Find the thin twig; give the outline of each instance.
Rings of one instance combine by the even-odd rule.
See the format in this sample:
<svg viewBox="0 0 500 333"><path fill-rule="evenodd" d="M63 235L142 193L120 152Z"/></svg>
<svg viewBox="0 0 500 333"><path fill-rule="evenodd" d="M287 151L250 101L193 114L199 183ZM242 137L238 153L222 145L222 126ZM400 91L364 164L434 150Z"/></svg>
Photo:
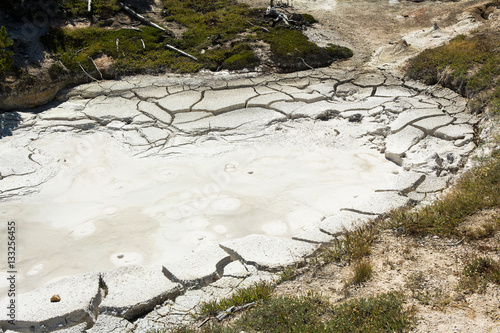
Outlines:
<svg viewBox="0 0 500 333"><path fill-rule="evenodd" d="M299 57L299 59L301 59L304 64L309 68L311 69L315 69L313 67L307 64L303 58Z"/></svg>
<svg viewBox="0 0 500 333"><path fill-rule="evenodd" d="M123 27L120 29L125 30L132 30L140 32L142 32L142 30L138 28L134 27Z"/></svg>
<svg viewBox="0 0 500 333"><path fill-rule="evenodd" d="M88 57L91 61L98 72L100 74L101 80L104 80L103 76L101 72L98 68L94 61L91 57Z"/></svg>
<svg viewBox="0 0 500 333"><path fill-rule="evenodd" d="M447 244L445 245L450 246L456 246L460 244L464 241L465 237L462 238L462 239L455 243Z"/></svg>
<svg viewBox="0 0 500 333"><path fill-rule="evenodd" d="M165 32L169 32L166 29L151 21L142 15L136 12L121 2L119 3L120 7L133 16L147 24L152 26Z"/></svg>
<svg viewBox="0 0 500 333"><path fill-rule="evenodd" d="M88 73L85 70L82 66L80 62L78 62L79 67L80 67L85 74L91 79L97 82L98 82L98 80L94 78Z"/></svg>
<svg viewBox="0 0 500 333"><path fill-rule="evenodd" d="M258 26L254 24L247 20L246 21L246 22L255 27L257 27L267 32L270 32L270 30L268 30L268 29L261 26Z"/></svg>
<svg viewBox="0 0 500 333"><path fill-rule="evenodd" d="M141 40L144 51L146 47L145 46L144 40L142 38Z"/></svg>
<svg viewBox="0 0 500 333"><path fill-rule="evenodd" d="M117 37L116 42L116 50L118 54L119 51L119 40Z"/></svg>
<svg viewBox="0 0 500 333"><path fill-rule="evenodd" d="M183 55L192 59L196 61L198 61L199 60L195 57L179 49L178 49L171 45L167 44L165 44L166 47Z"/></svg>
<svg viewBox="0 0 500 333"><path fill-rule="evenodd" d="M59 60L58 61L58 62L65 70L69 72L68 68Z"/></svg>
<svg viewBox="0 0 500 333"><path fill-rule="evenodd" d="M210 317L207 317L204 321L199 324L197 328L200 328L207 323L210 319Z"/></svg>

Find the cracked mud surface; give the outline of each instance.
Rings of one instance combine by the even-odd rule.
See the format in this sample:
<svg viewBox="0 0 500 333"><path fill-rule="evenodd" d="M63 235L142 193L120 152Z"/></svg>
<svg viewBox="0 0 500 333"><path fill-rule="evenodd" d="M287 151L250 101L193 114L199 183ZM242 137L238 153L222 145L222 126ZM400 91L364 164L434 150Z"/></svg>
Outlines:
<svg viewBox="0 0 500 333"><path fill-rule="evenodd" d="M406 204L430 200L445 187L475 147L473 125L479 121L468 113L464 99L447 89L425 86L379 71L351 71L327 69L284 75L217 75L142 77L83 85L60 94L58 102L32 113L11 113L13 134L0 139L3 159L0 186L1 214L36 232L21 236L20 253L27 252L19 282L28 289L61 276L97 271L82 281L93 284L90 292L68 303L43 303L56 292L64 301L79 280L79 276L71 276L20 296L20 325L52 329L69 325L78 332L89 328L93 331L114 325L117 329L144 332L188 320L189 314L201 301L226 294L260 279L271 279L276 271L311 254L322 243L335 238L344 227ZM150 288L160 281L167 285L162 289ZM43 317L37 309L48 307ZM145 283L137 289L139 279Z"/></svg>

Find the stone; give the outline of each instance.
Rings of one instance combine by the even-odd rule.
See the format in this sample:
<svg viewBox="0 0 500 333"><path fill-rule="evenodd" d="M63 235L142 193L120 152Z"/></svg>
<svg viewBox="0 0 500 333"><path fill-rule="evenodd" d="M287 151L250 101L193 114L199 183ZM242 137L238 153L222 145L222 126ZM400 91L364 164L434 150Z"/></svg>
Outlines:
<svg viewBox="0 0 500 333"><path fill-rule="evenodd" d="M44 328L48 330L53 330L85 323L89 325L93 324L98 305L103 297L102 291L99 285L100 278L99 274L88 273L88 274L71 276L46 285L34 291L21 294L17 296L16 304L17 308L15 325L11 325L5 311L0 314L0 326L7 329L11 329L29 331L33 328L36 331L40 331ZM5 310L10 299L6 297L0 301L1 307ZM51 297L56 294L60 295L61 302L51 302Z"/></svg>
<svg viewBox="0 0 500 333"><path fill-rule="evenodd" d="M398 97L408 97L416 95L416 92L413 91L409 89L399 86L381 86L376 88L376 91L375 96L379 96Z"/></svg>
<svg viewBox="0 0 500 333"><path fill-rule="evenodd" d="M210 90L205 92L202 100L192 107L192 111L200 111L217 113L219 112L236 110L245 107L248 100L258 95L253 88L247 87L249 88L244 88L221 90L214 91Z"/></svg>
<svg viewBox="0 0 500 333"><path fill-rule="evenodd" d="M279 101L292 101L293 99L292 97L288 95L281 92L276 92L272 93L262 94L261 95L251 98L248 102L247 107L261 107L265 108L269 107L270 104Z"/></svg>
<svg viewBox="0 0 500 333"><path fill-rule="evenodd" d="M421 139L425 137L425 133L417 128L410 126L394 134L389 135L386 139L385 156L387 159L397 164L398 165L402 165L405 154L411 147L418 143Z"/></svg>
<svg viewBox="0 0 500 333"><path fill-rule="evenodd" d="M58 329L52 332L59 333L86 333L87 324L86 323L82 323L74 326Z"/></svg>
<svg viewBox="0 0 500 333"><path fill-rule="evenodd" d="M157 120L165 124L171 124L172 122L173 117L166 111L162 109L155 104L149 102L141 101L138 105L138 110L143 113L149 117Z"/></svg>
<svg viewBox="0 0 500 333"><path fill-rule="evenodd" d="M275 122L287 120L285 116L274 111L260 108L247 108L224 113L213 117L203 118L193 122L185 123L180 124L176 123L176 127L182 131L190 133L201 133L209 131L225 131L243 127L248 128L249 131L257 129Z"/></svg>
<svg viewBox="0 0 500 333"><path fill-rule="evenodd" d="M279 270L284 267L300 262L306 257L312 254L319 245L283 238L254 234L242 238L230 240L221 243L220 246L234 258L240 260L246 264L253 265L260 269L274 272Z"/></svg>
<svg viewBox="0 0 500 333"><path fill-rule="evenodd" d="M88 333L110 333L108 332L132 333L135 325L125 319L109 315L104 314L100 314L92 328L85 331Z"/></svg>
<svg viewBox="0 0 500 333"><path fill-rule="evenodd" d="M320 101L326 99L325 96L317 92L313 91L307 91L309 92L304 92L296 93L292 94L293 97L295 101L299 101L310 103L312 103Z"/></svg>
<svg viewBox="0 0 500 333"><path fill-rule="evenodd" d="M365 87L365 88L355 85L351 83L346 83L338 86L337 87L335 91L335 96L340 97L351 97L359 99L366 98L372 95L373 89L372 87Z"/></svg>
<svg viewBox="0 0 500 333"><path fill-rule="evenodd" d="M334 114L338 113L334 110L332 103L324 101L317 102L306 104L294 110L290 115L291 119L302 118L320 119L327 118L330 114Z"/></svg>
<svg viewBox="0 0 500 333"><path fill-rule="evenodd" d="M329 243L333 241L335 237L331 235L320 230L320 228L316 228L312 229L306 230L292 237L292 239L316 244L324 244Z"/></svg>
<svg viewBox="0 0 500 333"><path fill-rule="evenodd" d="M386 80L385 76L380 73L376 72L378 73L368 73L362 74L356 77L353 82L355 85L362 86L377 86L382 85L385 81Z"/></svg>
<svg viewBox="0 0 500 333"><path fill-rule="evenodd" d="M427 193L430 192L436 192L444 190L447 187L450 180L450 177L437 177L432 175L428 175L423 183L417 188L417 192Z"/></svg>
<svg viewBox="0 0 500 333"><path fill-rule="evenodd" d="M230 255L223 250L216 244L209 243L201 246L190 255L177 261L173 262L165 263L163 271L166 276L173 281L179 282L188 288L199 287L203 286L220 278L223 274L223 269L231 260Z"/></svg>
<svg viewBox="0 0 500 333"><path fill-rule="evenodd" d="M441 115L443 116L438 116L424 119L416 122L411 125L420 129L426 133L428 135L433 133L437 128L449 125L450 124L454 121L454 118L447 115Z"/></svg>
<svg viewBox="0 0 500 333"><path fill-rule="evenodd" d="M409 125L426 118L438 116L442 116L444 115L442 111L436 108L430 109L419 109L415 110L413 109L405 111L399 114L395 121L390 124L391 130L394 134L402 130Z"/></svg>
<svg viewBox="0 0 500 333"><path fill-rule="evenodd" d="M319 229L323 232L331 235L335 237L340 236L346 230L352 230L355 226L363 224L374 218L374 216L356 213L351 211L346 211L342 210L332 215L327 217L319 223Z"/></svg>
<svg viewBox="0 0 500 333"><path fill-rule="evenodd" d="M190 111L193 106L200 101L202 97L202 93L198 91L184 91L170 95L158 100L157 102L161 108L168 110L173 113L182 112L186 112Z"/></svg>
<svg viewBox="0 0 500 333"><path fill-rule="evenodd" d="M340 112L346 111L363 110L370 110L385 103L395 100L393 97L384 97L372 96L362 100L358 100L350 102L341 100L336 100L332 102L334 109Z"/></svg>
<svg viewBox="0 0 500 333"><path fill-rule="evenodd" d="M99 313L112 315L122 317L128 320L132 320L149 312L156 306L164 302L169 299L174 299L182 292L182 286L169 280L162 271L163 268L159 266L148 267L134 266L123 267L103 273L102 279L107 289L107 294L105 298L99 306Z"/></svg>
<svg viewBox="0 0 500 333"><path fill-rule="evenodd" d="M87 117L82 111L85 107L89 100L71 100L62 103L55 108L52 108L43 112L38 115L39 118L43 120L58 120L71 121L78 120L87 119Z"/></svg>
<svg viewBox="0 0 500 333"><path fill-rule="evenodd" d="M435 131L434 136L435 136L444 140L453 140L464 139L467 134L473 134L474 130L472 126L466 124L463 124L459 125L453 125L440 128Z"/></svg>
<svg viewBox="0 0 500 333"><path fill-rule="evenodd" d="M165 97L168 95L167 89L164 87L149 86L145 87L139 88L131 90L140 98L143 99L147 99L151 98L158 99Z"/></svg>
<svg viewBox="0 0 500 333"><path fill-rule="evenodd" d="M420 173L415 172L411 171L405 172L407 171L403 171L396 175L388 175L388 184L386 187L377 189L377 192L388 191L404 192L416 187L416 186L420 184L425 180L426 176Z"/></svg>
<svg viewBox="0 0 500 333"><path fill-rule="evenodd" d="M170 134L168 131L157 127L144 127L146 128L141 128L140 131L145 138L146 138L149 143L154 143L160 141L166 140L169 138Z"/></svg>
<svg viewBox="0 0 500 333"><path fill-rule="evenodd" d="M208 112L187 112L183 113L178 113L176 114L172 123L173 126L186 123L194 122L201 119L209 117L213 117L213 114Z"/></svg>
<svg viewBox="0 0 500 333"><path fill-rule="evenodd" d="M307 105L307 103L303 102L282 101L281 101L273 103L269 106L270 109L275 110L288 116L289 117L291 117L292 113L296 110L300 108L308 106Z"/></svg>
<svg viewBox="0 0 500 333"><path fill-rule="evenodd" d="M350 205L345 208L348 210L358 212L366 214L379 215L386 213L397 208L405 206L409 203L409 198L402 196L395 192L379 192L372 195L368 198L363 198L359 197L353 200Z"/></svg>
<svg viewBox="0 0 500 333"><path fill-rule="evenodd" d="M133 101L120 97L109 97L97 102L90 102L83 111L89 118L97 120L97 121L107 123L113 120L119 120L131 123L132 119L139 114L137 108L138 101Z"/></svg>
<svg viewBox="0 0 500 333"><path fill-rule="evenodd" d="M234 261L225 266L223 276L235 277L240 278L244 278L250 275L250 273L245 265L238 261Z"/></svg>
<svg viewBox="0 0 500 333"><path fill-rule="evenodd" d="M334 86L339 82L335 80L326 80L316 83L314 83L308 86L308 90L315 91L327 97L329 97L333 96L335 89L334 91Z"/></svg>

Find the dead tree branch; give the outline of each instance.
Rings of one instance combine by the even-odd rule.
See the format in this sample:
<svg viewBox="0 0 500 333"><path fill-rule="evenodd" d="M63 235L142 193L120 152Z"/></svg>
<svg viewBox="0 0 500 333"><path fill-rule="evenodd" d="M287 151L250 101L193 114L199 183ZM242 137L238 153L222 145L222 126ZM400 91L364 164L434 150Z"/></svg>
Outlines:
<svg viewBox="0 0 500 333"><path fill-rule="evenodd" d="M98 68L96 64L92 58L90 56L89 58L98 72L101 78L101 80L104 80L103 76L101 72Z"/></svg>
<svg viewBox="0 0 500 333"><path fill-rule="evenodd" d="M138 28L132 27L123 27L120 29L125 30L133 30L135 31L142 32L142 30Z"/></svg>
<svg viewBox="0 0 500 333"><path fill-rule="evenodd" d="M164 28L157 24L151 21L142 15L136 12L132 9L124 4L120 2L119 4L122 9L123 9L130 14L144 23L161 30L168 33L168 31Z"/></svg>
<svg viewBox="0 0 500 333"><path fill-rule="evenodd" d="M179 49L178 49L171 45L167 44L165 44L166 47L185 56L190 58L196 61L198 61L199 60L195 57Z"/></svg>
<svg viewBox="0 0 500 333"><path fill-rule="evenodd" d="M82 66L80 62L78 62L79 67L82 69L82 70L88 77L94 81L98 82L100 80L98 80L93 77L86 71L85 70Z"/></svg>
<svg viewBox="0 0 500 333"><path fill-rule="evenodd" d="M89 13L90 11L91 13L91 6L92 0L88 0L88 9L87 7Z"/></svg>
<svg viewBox="0 0 500 333"><path fill-rule="evenodd" d="M255 27L259 27L258 28L263 30L267 32L270 32L270 30L268 30L268 29L261 26L258 26L247 20L246 21L246 22Z"/></svg>

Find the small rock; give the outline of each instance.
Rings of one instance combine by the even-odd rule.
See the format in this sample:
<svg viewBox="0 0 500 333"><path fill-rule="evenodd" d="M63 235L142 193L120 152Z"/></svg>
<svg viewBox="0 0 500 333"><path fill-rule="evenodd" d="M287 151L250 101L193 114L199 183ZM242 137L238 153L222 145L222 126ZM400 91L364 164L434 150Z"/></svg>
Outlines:
<svg viewBox="0 0 500 333"><path fill-rule="evenodd" d="M60 302L61 300L60 296L57 294L55 295L53 295L50 299L51 302Z"/></svg>

